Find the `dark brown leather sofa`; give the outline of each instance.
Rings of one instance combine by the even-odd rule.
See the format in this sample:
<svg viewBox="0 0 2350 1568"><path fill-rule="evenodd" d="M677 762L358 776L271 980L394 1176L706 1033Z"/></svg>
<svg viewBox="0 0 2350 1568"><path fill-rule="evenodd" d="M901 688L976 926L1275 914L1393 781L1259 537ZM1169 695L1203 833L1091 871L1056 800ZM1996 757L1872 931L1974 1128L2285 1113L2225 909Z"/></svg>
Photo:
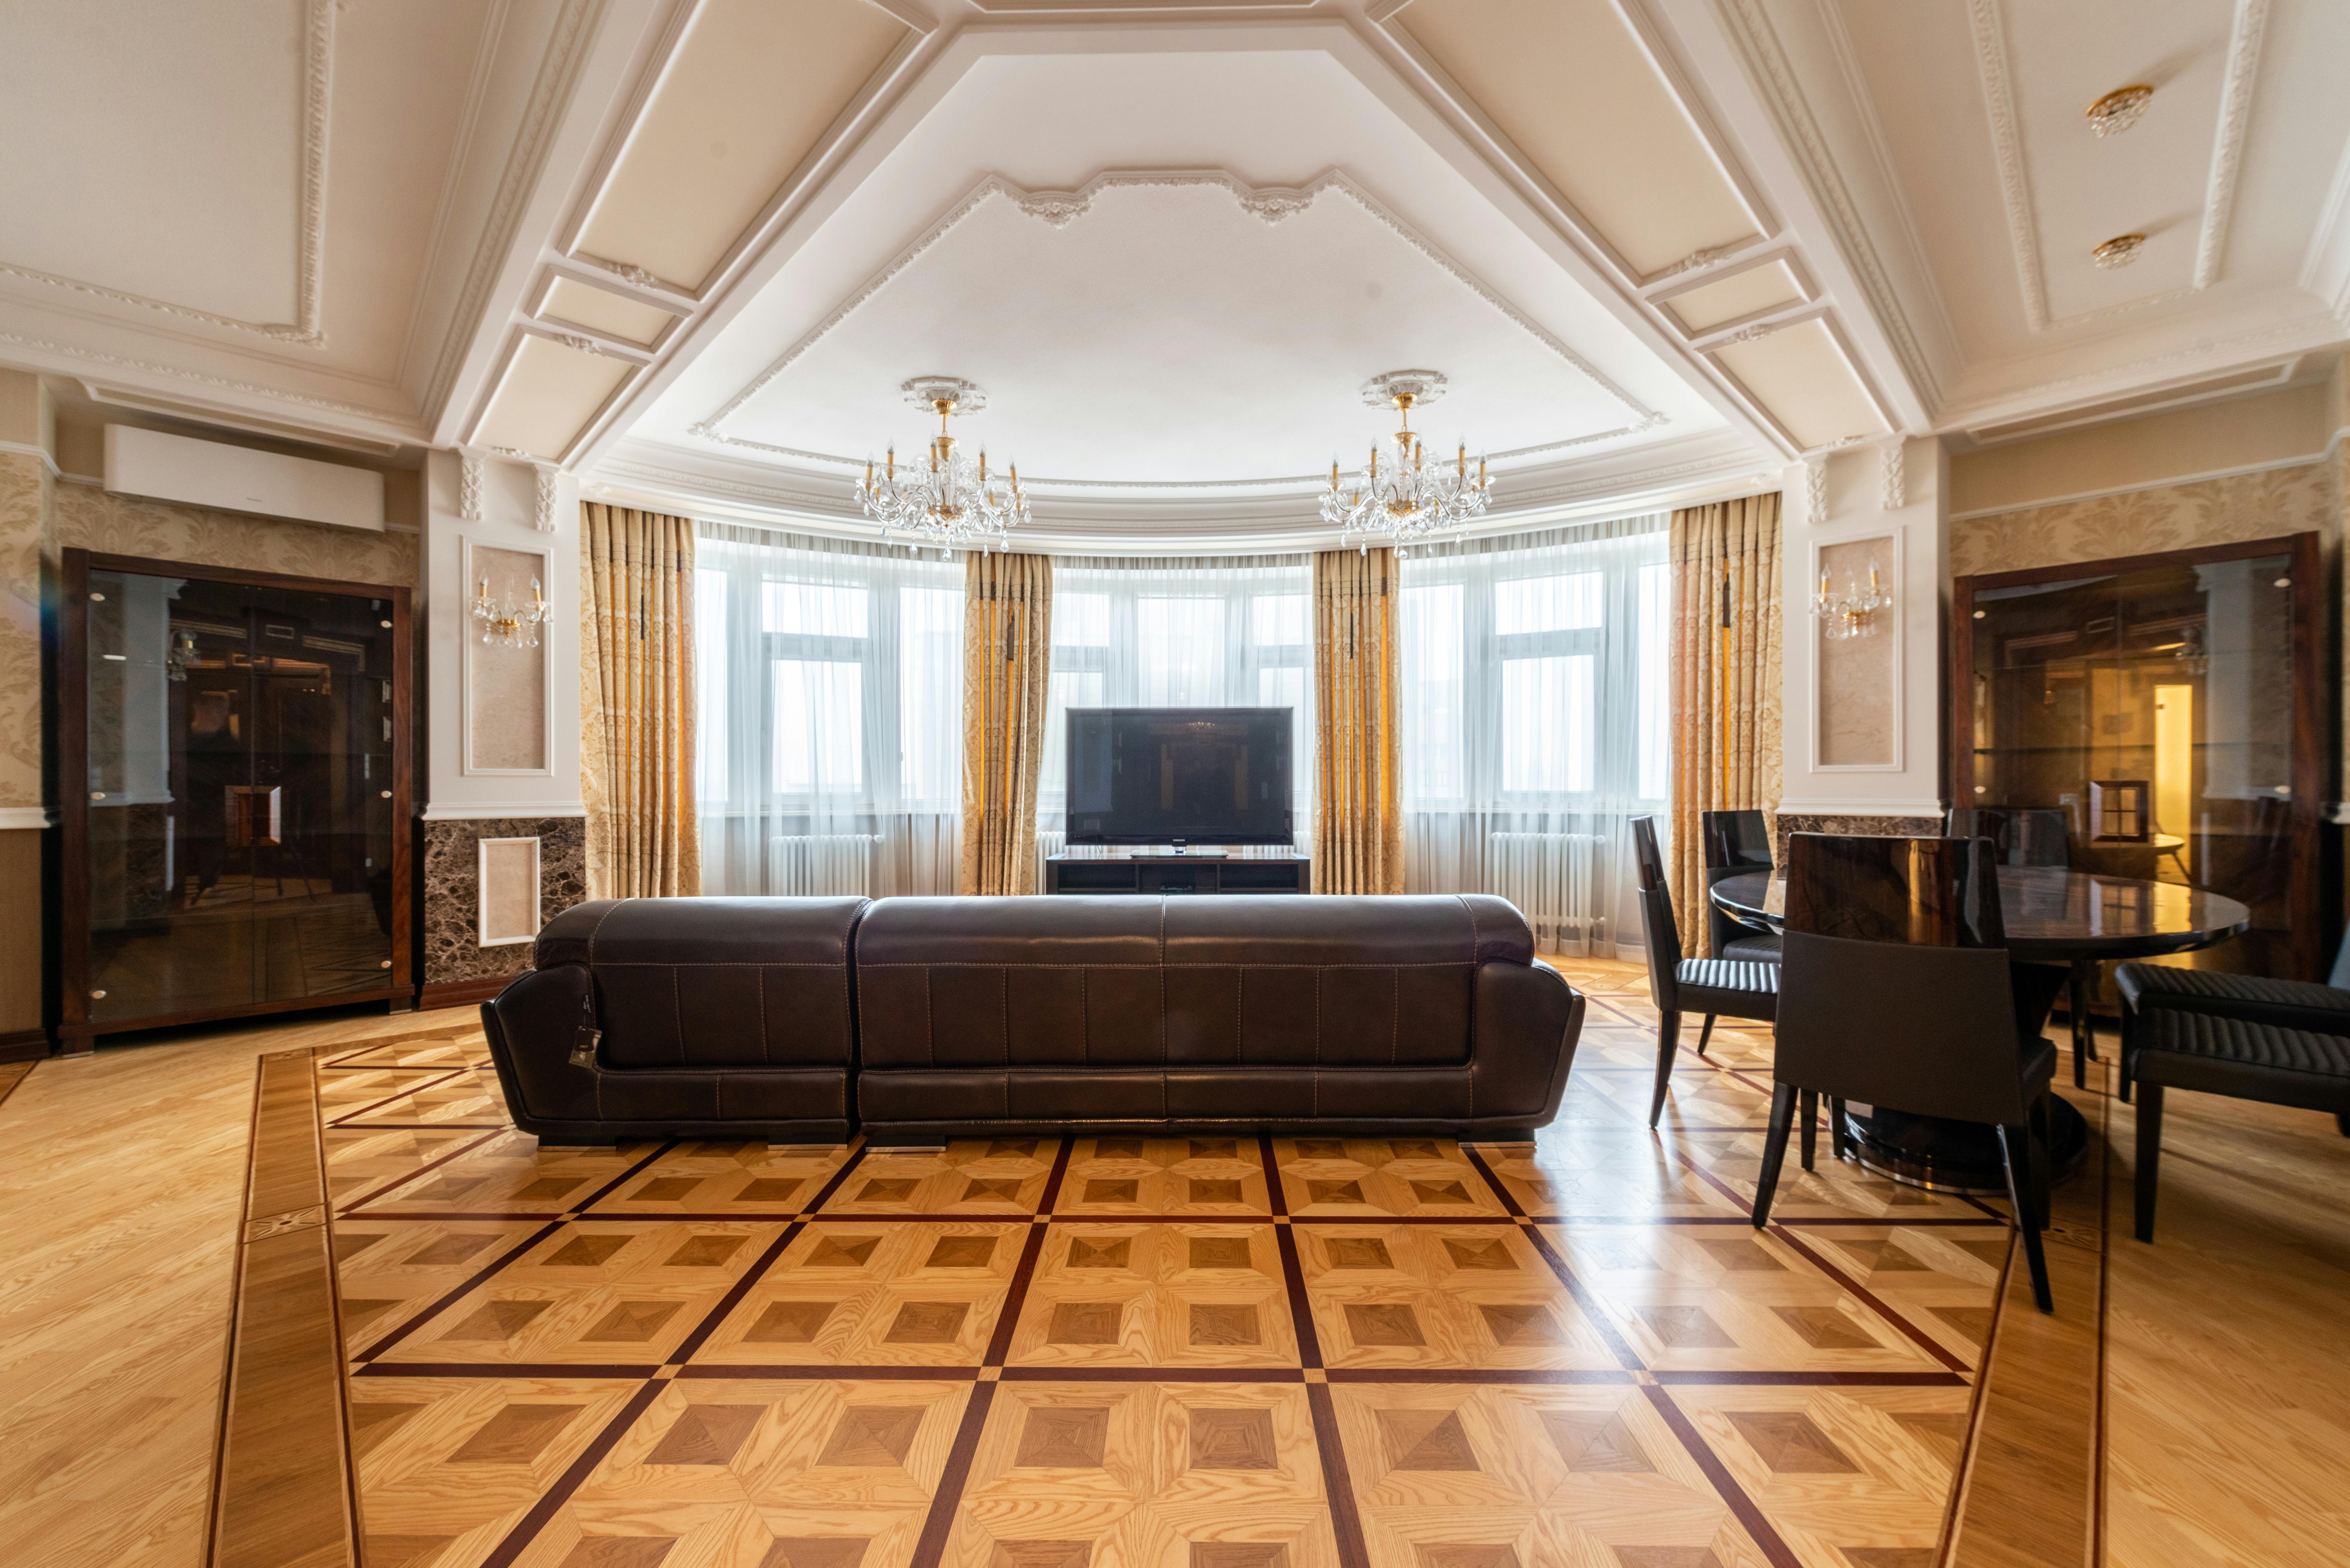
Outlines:
<svg viewBox="0 0 2350 1568"><path fill-rule="evenodd" d="M661 1136L837 1142L857 1127L877 1143L931 1143L951 1137L1222 1130L1522 1137L1556 1114L1582 1022L1584 1000L1554 971L1533 964L1532 933L1512 905L1487 896L803 899L714 898L588 902L560 914L540 935L536 967L483 1009L490 1044L516 1126L555 1142Z"/></svg>

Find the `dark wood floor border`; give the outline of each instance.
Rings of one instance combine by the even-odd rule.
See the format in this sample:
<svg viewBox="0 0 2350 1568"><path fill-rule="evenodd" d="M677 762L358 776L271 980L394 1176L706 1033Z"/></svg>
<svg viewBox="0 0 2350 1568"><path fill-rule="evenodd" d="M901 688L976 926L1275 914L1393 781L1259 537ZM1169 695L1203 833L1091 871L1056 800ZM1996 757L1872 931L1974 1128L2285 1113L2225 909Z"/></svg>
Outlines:
<svg viewBox="0 0 2350 1568"><path fill-rule="evenodd" d="M2055 1312L2046 1315L2036 1311L2020 1245L2012 1250L1983 1358L1977 1409L1954 1486L1952 1517L1936 1568L2095 1568L2102 1559L2100 1504L2104 1449L2103 1363L2105 1310L2106 1191L2111 1174L2106 1097L2095 1092L2069 1096L2088 1119L2093 1142L2074 1178L2054 1187L2045 1246Z"/></svg>
<svg viewBox="0 0 2350 1568"><path fill-rule="evenodd" d="M0 1056L0 1104L4 1104L32 1070L36 1063L31 1060L9 1060Z"/></svg>
<svg viewBox="0 0 2350 1568"><path fill-rule="evenodd" d="M317 1568L357 1563L358 1512L349 1443L314 1058L307 1049L265 1054L257 1064L245 1202L240 1220L232 1325L210 1520L208 1562L215 1568Z"/></svg>

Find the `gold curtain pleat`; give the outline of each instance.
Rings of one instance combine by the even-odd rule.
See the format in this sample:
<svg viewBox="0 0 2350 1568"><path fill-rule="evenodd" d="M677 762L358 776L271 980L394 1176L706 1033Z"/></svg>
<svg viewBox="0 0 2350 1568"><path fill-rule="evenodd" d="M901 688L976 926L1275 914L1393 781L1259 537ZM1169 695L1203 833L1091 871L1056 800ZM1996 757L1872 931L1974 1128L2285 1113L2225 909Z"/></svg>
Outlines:
<svg viewBox="0 0 2350 1568"><path fill-rule="evenodd" d="M958 886L963 895L1030 894L1035 888L1035 823L1050 671L1052 573L1050 558L1043 556L975 551L968 554L964 632L964 758Z"/></svg>
<svg viewBox="0 0 2350 1568"><path fill-rule="evenodd" d="M587 815L587 862L589 896L598 898L693 896L701 890L700 852L693 792L695 719L691 612L693 585L694 524L686 518L592 503L583 505L583 607L586 625L581 669L581 772Z"/></svg>
<svg viewBox="0 0 2350 1568"><path fill-rule="evenodd" d="M1781 495L1773 493L1674 511L1669 545L1673 567L1671 890L1684 951L1694 956L1710 952L1700 813L1710 810L1776 808L1782 783L1782 680Z"/></svg>
<svg viewBox="0 0 2350 1568"><path fill-rule="evenodd" d="M1398 668L1397 578L1391 549L1324 551L1314 556L1315 784L1313 882L1316 893L1391 894L1404 891L1403 830L1398 795L1397 673Z"/></svg>

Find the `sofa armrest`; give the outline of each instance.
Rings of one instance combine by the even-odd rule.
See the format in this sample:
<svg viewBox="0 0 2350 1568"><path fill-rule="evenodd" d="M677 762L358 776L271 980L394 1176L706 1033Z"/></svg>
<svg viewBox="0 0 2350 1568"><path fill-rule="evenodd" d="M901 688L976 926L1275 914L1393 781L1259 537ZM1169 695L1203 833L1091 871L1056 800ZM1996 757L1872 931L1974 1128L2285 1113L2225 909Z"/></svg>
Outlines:
<svg viewBox="0 0 2350 1568"><path fill-rule="evenodd" d="M593 1121L598 1117L598 1070L574 1065L569 1062L592 978L585 965L564 964L524 972L482 1007L484 1032L511 1118L524 1131L537 1133L545 1123Z"/></svg>
<svg viewBox="0 0 2350 1568"><path fill-rule="evenodd" d="M1586 1001L1558 972L1545 966L1498 961L1480 964L1475 976L1471 1044L1472 1116L1491 1131L1529 1131L1554 1119L1561 1101L1584 1020Z"/></svg>

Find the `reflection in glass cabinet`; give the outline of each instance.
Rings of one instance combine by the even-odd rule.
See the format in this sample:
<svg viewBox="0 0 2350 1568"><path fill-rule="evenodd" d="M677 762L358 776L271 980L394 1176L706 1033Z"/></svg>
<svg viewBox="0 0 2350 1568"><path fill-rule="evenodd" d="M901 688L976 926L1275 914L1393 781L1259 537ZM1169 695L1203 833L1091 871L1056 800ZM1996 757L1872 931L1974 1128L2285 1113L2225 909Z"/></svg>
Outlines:
<svg viewBox="0 0 2350 1568"><path fill-rule="evenodd" d="M61 667L67 677L62 755L79 794L65 803L65 1032L68 1038L147 1024L390 996L408 985L405 700L406 599L402 590L246 575L68 553Z"/></svg>
<svg viewBox="0 0 2350 1568"><path fill-rule="evenodd" d="M2183 961L2282 977L2314 977L2318 952L2317 809L2321 683L2315 667L2316 535L1958 579L1953 602L1957 639L1953 793L1961 806L2060 811L2073 869L2189 885L2236 898L2251 909L2252 927L2241 938Z"/></svg>

